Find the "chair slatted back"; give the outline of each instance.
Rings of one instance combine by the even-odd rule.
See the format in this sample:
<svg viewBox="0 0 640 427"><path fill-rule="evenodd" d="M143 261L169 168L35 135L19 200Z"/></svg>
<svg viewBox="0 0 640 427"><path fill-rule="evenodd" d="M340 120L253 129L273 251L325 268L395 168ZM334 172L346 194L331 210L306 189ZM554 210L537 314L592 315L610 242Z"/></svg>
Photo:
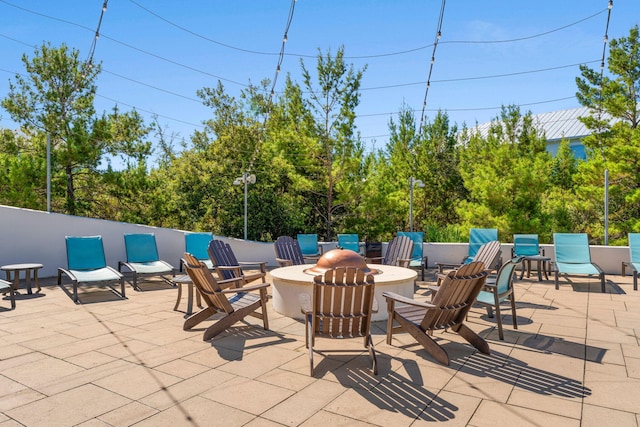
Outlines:
<svg viewBox="0 0 640 427"><path fill-rule="evenodd" d="M586 233L554 233L554 246L556 262L561 263L591 264L590 250L588 241L588 237Z"/></svg>
<svg viewBox="0 0 640 427"><path fill-rule="evenodd" d="M383 262L384 265L388 265L399 266L399 260L407 259L411 259L414 243L409 237L405 236L397 236L389 243Z"/></svg>
<svg viewBox="0 0 640 427"><path fill-rule="evenodd" d="M70 270L91 270L103 268L107 266L102 238L101 236L66 236L65 239L67 254L67 265Z"/></svg>
<svg viewBox="0 0 640 427"><path fill-rule="evenodd" d="M630 233L628 234L630 253L630 261L633 263L640 263L640 233Z"/></svg>
<svg viewBox="0 0 640 427"><path fill-rule="evenodd" d="M214 240L209 243L208 252L210 258L215 268L216 267L238 267L239 264L230 245L220 240ZM239 277L235 271L229 270L217 269L217 274L225 280Z"/></svg>
<svg viewBox="0 0 640 427"><path fill-rule="evenodd" d="M498 264L501 253L500 245L499 241L495 240L484 244L481 247L474 258L474 262L480 262L484 264L486 270L491 270L499 268Z"/></svg>
<svg viewBox="0 0 640 427"><path fill-rule="evenodd" d="M302 254L299 244L297 240L289 236L281 236L275 241L274 246L277 258L284 259L291 261L291 265L301 265L306 264Z"/></svg>
<svg viewBox="0 0 640 427"><path fill-rule="evenodd" d="M217 281L205 264L201 262L191 254L185 252L184 257L185 262L184 264L186 271L193 283L200 292L203 299L209 307L213 308L217 311L222 311L226 313L232 313L234 310L225 294L221 293L222 290Z"/></svg>
<svg viewBox="0 0 640 427"><path fill-rule="evenodd" d="M425 315L421 322L421 328L426 331L453 327L463 322L468 312L485 283L487 274L483 264L479 262L473 262L464 265L458 269L449 272L443 281L431 303L437 307L437 309L428 309Z"/></svg>
<svg viewBox="0 0 640 427"><path fill-rule="evenodd" d="M420 231L421 232L417 232L398 232L397 234L400 236L406 236L410 238L414 243L413 250L411 255L412 263L416 262L421 263L423 258L423 250L424 236L424 232Z"/></svg>
<svg viewBox="0 0 640 427"><path fill-rule="evenodd" d="M358 268L352 267L341 267L328 270L321 275L314 277L313 290L313 314L312 327L315 335L320 334L326 337L337 338L363 337L369 334L375 286L373 276Z"/></svg>

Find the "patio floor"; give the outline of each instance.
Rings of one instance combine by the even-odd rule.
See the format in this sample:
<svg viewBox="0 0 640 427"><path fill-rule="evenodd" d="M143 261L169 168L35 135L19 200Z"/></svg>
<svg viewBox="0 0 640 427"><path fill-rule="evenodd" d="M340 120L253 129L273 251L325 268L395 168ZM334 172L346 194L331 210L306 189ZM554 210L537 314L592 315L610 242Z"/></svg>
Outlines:
<svg viewBox="0 0 640 427"><path fill-rule="evenodd" d="M509 315L505 319L505 341L498 341L494 319L488 319L485 309L473 308L466 324L488 340L492 353L489 357L476 352L452 332L437 334L452 358L451 367L438 364L406 334L396 335L392 346L385 344L385 322L375 322L373 331L380 373L373 377L361 339L338 341L319 338L315 346L325 354L315 354L316 376L310 377L302 323L269 311L270 331L264 331L258 319L248 318L211 342L202 341L202 328L183 332L184 312L172 311L178 291L158 282L142 282L143 292L136 292L127 284L127 300L117 300L107 288L79 288L81 305L74 304L69 295L50 278L41 280L42 293L27 296L22 288L13 311L6 296L0 302L0 426L190 426L358 426L373 425L398 427L440 423L464 426L639 426L640 418L640 291L633 291L630 277L607 275L607 294L601 294L598 279L563 279L558 291L551 280L539 283L536 277L515 282L519 328L514 332ZM425 283L416 288L416 299L429 298Z"/></svg>

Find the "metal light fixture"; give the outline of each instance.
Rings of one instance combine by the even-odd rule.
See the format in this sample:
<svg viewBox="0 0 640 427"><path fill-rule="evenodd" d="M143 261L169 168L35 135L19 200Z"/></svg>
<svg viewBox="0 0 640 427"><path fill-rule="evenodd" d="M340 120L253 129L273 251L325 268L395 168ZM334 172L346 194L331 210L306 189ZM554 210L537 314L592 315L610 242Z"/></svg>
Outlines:
<svg viewBox="0 0 640 427"><path fill-rule="evenodd" d="M425 187L425 185L421 180L417 180L413 177L409 177L410 195L410 232L413 232L413 190L414 186L417 186L421 188Z"/></svg>
<svg viewBox="0 0 640 427"><path fill-rule="evenodd" d="M240 185L244 184L244 240L247 240L247 220L248 216L247 207L247 196L248 184L255 184L256 180L255 174L250 174L244 171L242 177L239 177L234 180L233 185Z"/></svg>

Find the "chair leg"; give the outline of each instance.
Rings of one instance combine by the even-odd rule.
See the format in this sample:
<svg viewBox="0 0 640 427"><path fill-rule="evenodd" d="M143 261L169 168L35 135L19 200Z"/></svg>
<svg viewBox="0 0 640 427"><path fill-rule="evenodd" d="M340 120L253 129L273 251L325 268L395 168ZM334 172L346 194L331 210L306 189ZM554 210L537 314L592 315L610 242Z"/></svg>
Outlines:
<svg viewBox="0 0 640 427"><path fill-rule="evenodd" d="M635 271L633 273L633 287L636 292L638 289L638 273L639 272Z"/></svg>
<svg viewBox="0 0 640 427"><path fill-rule="evenodd" d="M426 351L439 362L447 366L451 363L449 357L446 351L439 345L431 337L421 330L413 323L408 321L401 316L397 316L396 321L420 344L421 344Z"/></svg>
<svg viewBox="0 0 640 427"><path fill-rule="evenodd" d="M189 330L198 324L207 319L216 313L218 311L211 307L207 307L193 314L186 319L183 325L183 330Z"/></svg>
<svg viewBox="0 0 640 427"><path fill-rule="evenodd" d="M307 314L306 319L306 341L308 349L310 376L313 377L314 372L313 361L313 334L312 327L313 329L312 321L309 317L311 316Z"/></svg>
<svg viewBox="0 0 640 427"><path fill-rule="evenodd" d="M495 294L495 302L496 320L498 331L499 336L499 340L504 340L504 337L502 323L500 307L500 302L499 302L497 294Z"/></svg>
<svg viewBox="0 0 640 427"><path fill-rule="evenodd" d="M456 332L461 336L468 342L481 352L488 355L490 354L490 350L487 342L468 327L464 324L460 324Z"/></svg>
<svg viewBox="0 0 640 427"><path fill-rule="evenodd" d="M369 333L368 338L368 348L370 357L372 364L372 370L374 375L378 375L378 371L377 360L373 343L371 335Z"/></svg>
<svg viewBox="0 0 640 427"><path fill-rule="evenodd" d="M509 297L511 305L512 311L513 325L514 329L517 329L517 323L516 308L515 299L513 293L509 296Z"/></svg>

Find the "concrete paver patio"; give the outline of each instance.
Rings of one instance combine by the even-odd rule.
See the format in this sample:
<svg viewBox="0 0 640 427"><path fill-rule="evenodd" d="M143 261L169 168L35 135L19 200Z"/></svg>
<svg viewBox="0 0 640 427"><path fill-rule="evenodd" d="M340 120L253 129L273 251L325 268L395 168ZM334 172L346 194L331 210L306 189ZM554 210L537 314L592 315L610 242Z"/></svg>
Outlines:
<svg viewBox="0 0 640 427"><path fill-rule="evenodd" d="M249 317L209 343L202 340L203 327L183 332L184 313L172 311L178 291L158 282L141 282L142 292L136 292L127 284L127 300L120 300L105 287L79 287L80 305L74 304L68 293L55 285L55 278L41 279L42 292L28 296L22 288L14 311L5 295L0 302L0 426L148 426L294 426L373 425L398 427L442 423L465 426L640 426L640 291L633 291L630 277L607 275L607 293L602 294L597 278L562 279L560 289L555 291L552 281L522 280L515 281L519 328L514 332L509 315L504 317L505 340L499 342L494 320L480 307L471 310L467 325L487 339L493 353L489 356L478 353L452 332L436 334L453 359L450 367L437 364L408 334L395 335L392 347L385 343L386 321L372 325L380 372L374 377L361 340L317 340L316 377L309 377L303 323L269 311L270 331L263 331L260 320ZM429 299L428 282L416 286L415 299Z"/></svg>

